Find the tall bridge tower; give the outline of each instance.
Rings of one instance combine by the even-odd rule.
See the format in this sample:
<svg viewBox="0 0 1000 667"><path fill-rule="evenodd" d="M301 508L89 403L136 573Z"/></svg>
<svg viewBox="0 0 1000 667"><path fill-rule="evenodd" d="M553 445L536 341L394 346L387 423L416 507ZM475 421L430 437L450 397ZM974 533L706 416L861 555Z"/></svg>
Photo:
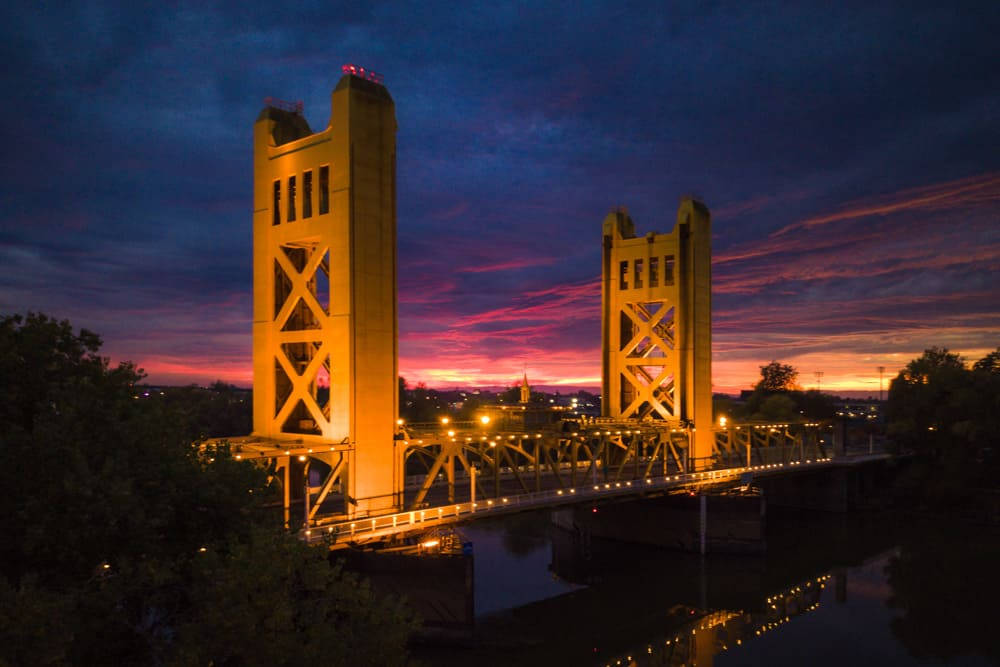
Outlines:
<svg viewBox="0 0 1000 667"><path fill-rule="evenodd" d="M377 75L347 65L332 95L330 122L323 131L312 133L299 105L268 103L254 125L253 303L254 437L284 445L308 446L310 464L315 458L336 469L351 512L376 512L398 507L403 475L393 439L397 414L397 283L395 149L396 120L393 100ZM286 485L294 459L284 458Z"/></svg>
<svg viewBox="0 0 1000 667"><path fill-rule="evenodd" d="M624 210L613 211L603 221L602 333L603 351L602 406L604 417L666 420L693 427L690 456L696 459L711 456L713 450L711 372L711 222L707 206L687 197L679 207L675 229L667 234L650 233L637 238L633 221Z"/></svg>

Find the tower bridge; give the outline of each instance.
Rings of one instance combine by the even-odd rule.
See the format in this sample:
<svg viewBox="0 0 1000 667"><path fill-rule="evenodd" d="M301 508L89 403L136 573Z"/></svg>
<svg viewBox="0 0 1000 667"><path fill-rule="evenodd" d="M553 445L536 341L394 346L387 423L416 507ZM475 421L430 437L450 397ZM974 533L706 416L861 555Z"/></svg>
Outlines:
<svg viewBox="0 0 1000 667"><path fill-rule="evenodd" d="M302 105L269 101L254 124L253 301L253 434L213 441L232 448L235 457L265 464L282 490L286 526L301 525L305 538L329 541L334 547L365 540L377 540L497 513L655 493L677 493L747 485L752 479L838 465L815 424L731 424L724 428L713 423L711 395L711 222L708 207L692 198L682 200L672 232L639 235L625 209L614 210L602 223L602 418L558 419L540 426L482 423L404 424L398 417L398 352L395 105L380 75L347 65L331 96L331 116L325 129L314 133L304 117Z"/></svg>

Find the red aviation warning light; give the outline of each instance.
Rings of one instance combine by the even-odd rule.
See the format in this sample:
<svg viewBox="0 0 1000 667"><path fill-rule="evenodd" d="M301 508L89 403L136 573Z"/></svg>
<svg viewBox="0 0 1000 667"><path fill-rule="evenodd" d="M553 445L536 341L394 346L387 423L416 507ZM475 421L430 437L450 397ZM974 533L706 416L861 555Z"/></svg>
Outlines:
<svg viewBox="0 0 1000 667"><path fill-rule="evenodd" d="M348 74L371 81L378 84L382 85L384 81L384 77L380 74L371 70L352 64L346 64L341 67L343 74Z"/></svg>

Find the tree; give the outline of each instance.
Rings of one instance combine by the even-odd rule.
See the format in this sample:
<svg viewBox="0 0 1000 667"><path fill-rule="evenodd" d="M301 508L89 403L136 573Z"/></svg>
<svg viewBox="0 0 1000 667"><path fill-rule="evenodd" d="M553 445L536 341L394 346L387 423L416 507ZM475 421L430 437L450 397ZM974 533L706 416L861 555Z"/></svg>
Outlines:
<svg viewBox="0 0 1000 667"><path fill-rule="evenodd" d="M797 370L793 366L786 364L782 364L776 361L773 361L768 364L760 367L761 378L755 387L755 391L772 392L790 391L796 388L796 382L798 374Z"/></svg>
<svg viewBox="0 0 1000 667"><path fill-rule="evenodd" d="M515 404L520 402L520 384L515 384L498 394L498 400L506 404Z"/></svg>
<svg viewBox="0 0 1000 667"><path fill-rule="evenodd" d="M408 423L414 423L436 421L439 416L440 406L439 398L434 390L428 389L424 382L419 382L414 389L403 388L404 398L400 405L400 416Z"/></svg>
<svg viewBox="0 0 1000 667"><path fill-rule="evenodd" d="M99 354L100 337L39 314L0 316L0 488L0 664L53 663L76 664L259 661L247 651L234 658L208 639L217 635L245 647L259 647L261 636L284 637L285 656L314 655L293 645L301 634L324 646L337 665L343 649L385 658L385 664L403 660L403 640L413 624L395 606L375 598L355 579L328 566L324 550L310 550L282 531L278 519L263 507L274 498L265 470L232 457L226 445L206 449L192 441L213 427L210 413L218 400L229 401L220 387L147 398L136 389L143 373L127 362L112 368ZM236 582L251 573L257 581L252 595L276 605L252 604Z"/></svg>
<svg viewBox="0 0 1000 667"><path fill-rule="evenodd" d="M891 382L886 409L889 435L900 448L916 453L917 461L905 481L913 493L940 503L961 502L970 497L975 487L993 484L1000 469L997 447L997 435L1000 431L1000 373L994 372L996 358L992 352L968 369L959 355L937 347L926 350L919 358L911 361Z"/></svg>
<svg viewBox="0 0 1000 667"><path fill-rule="evenodd" d="M994 374L1000 374L1000 346L997 349L989 353L983 358L977 361L973 366L973 371Z"/></svg>
<svg viewBox="0 0 1000 667"><path fill-rule="evenodd" d="M229 543L216 551L203 553L191 563L185 615L176 620L178 661L189 664L294 664L373 665L398 664L415 624L413 614L397 601L378 597L354 574L344 571L341 562L331 565L325 549L310 547L272 531L259 530L248 541ZM255 630L247 632L247 623Z"/></svg>
<svg viewBox="0 0 1000 667"><path fill-rule="evenodd" d="M790 396L781 393L777 393L766 397L761 403L759 412L752 415L752 419L758 421L780 421L785 422L797 419L799 416L796 403Z"/></svg>
<svg viewBox="0 0 1000 667"><path fill-rule="evenodd" d="M960 356L942 348L933 347L926 350L920 357L909 362L890 383L886 412L889 423L889 434L903 447L937 460L941 458L943 448L954 434L956 425L967 420L967 408L972 397L967 369Z"/></svg>

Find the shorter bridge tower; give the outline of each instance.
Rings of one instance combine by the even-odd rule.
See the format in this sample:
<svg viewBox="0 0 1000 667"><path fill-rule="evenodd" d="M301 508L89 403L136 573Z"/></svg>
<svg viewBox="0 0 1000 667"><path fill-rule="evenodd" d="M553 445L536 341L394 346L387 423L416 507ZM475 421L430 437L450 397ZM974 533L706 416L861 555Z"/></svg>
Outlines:
<svg viewBox="0 0 1000 667"><path fill-rule="evenodd" d="M678 428L691 429L691 456L698 463L713 454L711 371L711 222L707 206L688 197L680 205L674 230L667 234L650 233L636 237L634 222L623 208L613 211L603 221L602 338L603 346L602 415L617 419L650 419L676 421Z"/></svg>

